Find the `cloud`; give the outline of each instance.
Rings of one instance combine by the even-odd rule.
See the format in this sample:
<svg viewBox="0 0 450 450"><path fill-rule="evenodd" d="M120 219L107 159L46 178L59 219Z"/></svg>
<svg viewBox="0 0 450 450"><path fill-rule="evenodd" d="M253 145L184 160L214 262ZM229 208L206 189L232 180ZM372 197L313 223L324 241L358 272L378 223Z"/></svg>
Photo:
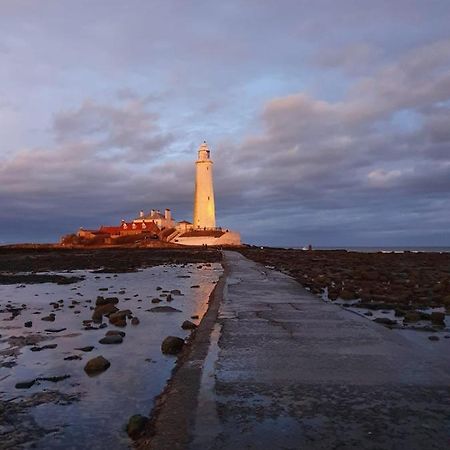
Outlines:
<svg viewBox="0 0 450 450"><path fill-rule="evenodd" d="M312 242L332 245L353 244L449 242L443 223L449 218L450 78L450 43L447 24L450 13L447 2L383 1L364 6L351 1L287 2L281 10L278 2L228 2L221 4L174 2L154 6L151 2L137 1L132 9L118 1L93 1L87 10L84 3L42 1L38 8L22 1L0 4L0 26L2 30L0 78L0 116L3 126L0 132L0 240L49 239L80 226L95 226L133 215L141 209L172 207L177 218L191 219L195 149L205 137L210 143L214 160L218 219L223 225L241 230L246 241L290 245ZM22 225L24 215L30 227Z"/></svg>
<svg viewBox="0 0 450 450"><path fill-rule="evenodd" d="M118 151L122 160L129 162L142 163L158 155L172 140L170 133L163 133L158 124L159 115L146 109L146 101L135 98L126 101L117 106L100 104L87 100L76 110L61 112L55 115L53 127L57 141L64 143L74 140L83 141L90 144L89 147L94 148L96 153L106 150L112 158L117 158ZM116 150L116 153L111 153L111 150ZM108 153L103 154L108 158Z"/></svg>

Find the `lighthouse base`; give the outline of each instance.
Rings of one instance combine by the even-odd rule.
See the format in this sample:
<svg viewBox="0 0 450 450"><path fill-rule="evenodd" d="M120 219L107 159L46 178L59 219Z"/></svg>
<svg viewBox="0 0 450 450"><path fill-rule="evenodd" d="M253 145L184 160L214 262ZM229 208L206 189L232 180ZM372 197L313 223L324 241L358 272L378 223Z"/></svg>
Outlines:
<svg viewBox="0 0 450 450"><path fill-rule="evenodd" d="M236 232L228 230L190 230L173 237L170 242L182 245L193 246L240 246L241 244L240 234Z"/></svg>

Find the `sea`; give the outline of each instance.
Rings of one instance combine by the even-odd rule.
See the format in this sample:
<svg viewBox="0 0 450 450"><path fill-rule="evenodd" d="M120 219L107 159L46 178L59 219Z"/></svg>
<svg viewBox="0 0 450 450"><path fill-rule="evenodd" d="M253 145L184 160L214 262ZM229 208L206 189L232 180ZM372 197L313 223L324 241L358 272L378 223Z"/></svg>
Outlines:
<svg viewBox="0 0 450 450"><path fill-rule="evenodd" d="M446 253L450 252L450 247L393 247L389 246L381 247L366 247L352 246L348 247L344 246L336 247L322 247L320 246L316 247L312 246L313 250L343 250L355 252L368 253L375 253L379 252L388 253L402 253L407 252L418 253L423 252L442 253ZM307 250L309 248L307 247L285 247L286 249L290 248Z"/></svg>

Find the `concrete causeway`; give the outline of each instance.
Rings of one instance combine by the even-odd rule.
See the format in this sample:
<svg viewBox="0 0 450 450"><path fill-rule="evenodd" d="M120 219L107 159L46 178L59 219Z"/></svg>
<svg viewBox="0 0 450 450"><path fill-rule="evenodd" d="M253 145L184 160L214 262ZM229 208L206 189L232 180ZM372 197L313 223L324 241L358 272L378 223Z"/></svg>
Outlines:
<svg viewBox="0 0 450 450"><path fill-rule="evenodd" d="M193 427L190 433L190 449L408 449L450 449L450 364L437 353L404 338L401 334L350 312L336 305L323 302L303 288L292 278L248 260L238 253L226 251L224 255L228 273L217 323L211 335L211 343L204 363Z"/></svg>

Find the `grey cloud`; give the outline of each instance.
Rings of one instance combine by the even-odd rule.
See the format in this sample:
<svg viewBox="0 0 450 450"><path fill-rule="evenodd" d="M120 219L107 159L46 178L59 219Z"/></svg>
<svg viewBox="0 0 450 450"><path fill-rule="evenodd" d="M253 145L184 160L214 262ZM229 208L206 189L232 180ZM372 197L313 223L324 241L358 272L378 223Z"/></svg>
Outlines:
<svg viewBox="0 0 450 450"><path fill-rule="evenodd" d="M7 120L2 132L2 152L0 156L0 240L54 237L82 225L89 226L115 222L143 208L171 206L177 218L191 218L195 149L201 139L210 137L215 165L218 218L222 224L242 230L245 240L264 243L352 243L417 242L450 242L442 229L449 218L449 143L450 43L448 34L449 2L389 1L358 3L353 1L285 2L281 9L279 1L219 2L159 2L135 1L131 5L120 1L34 2L20 0L0 3L0 27L2 31L0 77L1 105L15 105L14 115ZM404 127L395 122L404 110L413 112L419 120ZM27 231L21 220L25 214L33 231Z"/></svg>
<svg viewBox="0 0 450 450"><path fill-rule="evenodd" d="M154 157L164 149L172 140L170 133L165 133L161 131L158 122L159 118L158 114L146 110L146 102L139 99L133 99L122 103L118 106L99 104L92 101L85 101L81 107L75 110L58 113L54 119L54 130L59 142L69 142L74 139L88 142L95 145L95 151L117 149L123 152L121 158L130 162L142 162Z"/></svg>

